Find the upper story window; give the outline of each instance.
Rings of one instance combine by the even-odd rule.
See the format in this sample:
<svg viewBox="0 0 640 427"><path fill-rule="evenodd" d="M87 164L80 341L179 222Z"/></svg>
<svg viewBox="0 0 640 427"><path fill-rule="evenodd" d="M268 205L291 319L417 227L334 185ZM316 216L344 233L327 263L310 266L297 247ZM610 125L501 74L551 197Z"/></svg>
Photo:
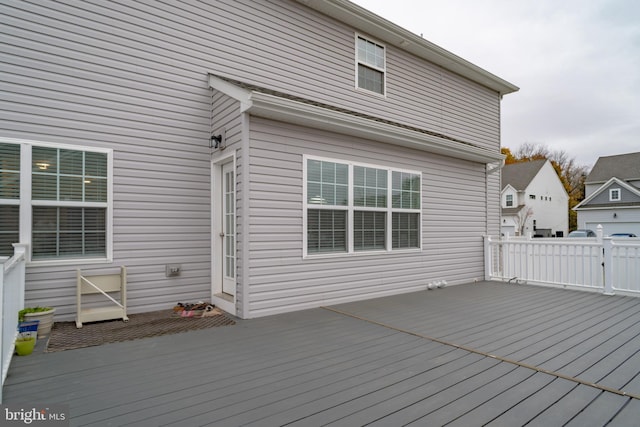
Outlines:
<svg viewBox="0 0 640 427"><path fill-rule="evenodd" d="M506 197L506 206L508 207L512 207L513 205L513 195L511 194L507 194Z"/></svg>
<svg viewBox="0 0 640 427"><path fill-rule="evenodd" d="M531 194L529 197L530 199L534 200L536 199L536 195Z"/></svg>
<svg viewBox="0 0 640 427"><path fill-rule="evenodd" d="M385 78L386 70L385 47L375 42L366 39L361 36L356 36L356 44L357 68L356 72L357 82L357 87L383 95L385 94Z"/></svg>
<svg viewBox="0 0 640 427"><path fill-rule="evenodd" d="M12 243L20 242L29 244L31 261L73 260L84 259L110 259L111 245L111 215L112 197L110 189L112 154L111 150L33 143L12 143L5 140L0 143L0 255L9 255L13 253Z"/></svg>
<svg viewBox="0 0 640 427"><path fill-rule="evenodd" d="M369 251L388 251L404 249L416 249L421 247L421 173L415 172L327 159L310 158L305 158L306 219L304 232L306 237L305 254L338 253L349 253Z"/></svg>
<svg viewBox="0 0 640 427"><path fill-rule="evenodd" d="M621 199L621 192L619 188L609 189L609 200L612 201L620 201Z"/></svg>

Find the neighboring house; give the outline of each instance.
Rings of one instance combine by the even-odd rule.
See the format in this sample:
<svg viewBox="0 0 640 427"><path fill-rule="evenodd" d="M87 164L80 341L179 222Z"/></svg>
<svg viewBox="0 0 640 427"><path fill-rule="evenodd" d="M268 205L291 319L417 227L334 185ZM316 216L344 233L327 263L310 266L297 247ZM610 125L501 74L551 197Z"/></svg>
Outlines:
<svg viewBox="0 0 640 427"><path fill-rule="evenodd" d="M602 157L598 159L585 181L585 199L573 209L577 211L578 227L596 230L601 223L605 237L614 233L633 233L640 237L640 152L626 154Z"/></svg>
<svg viewBox="0 0 640 427"><path fill-rule="evenodd" d="M568 195L550 160L536 160L505 165L502 170L502 185L501 200L502 212L501 231L503 235L529 235L541 237L562 237L567 235L568 229Z"/></svg>
<svg viewBox="0 0 640 427"><path fill-rule="evenodd" d="M131 313L170 308L177 302L210 300L228 312L246 318L424 289L429 280L446 280L453 285L484 277L482 235L499 233L500 100L519 88L346 0L153 2L26 2L15 0L3 3L1 54L2 96L0 118L0 233L2 256L11 254L10 241L29 244L26 280L26 303L56 306L59 320L74 318L76 268L95 275L126 264L128 272L128 305Z"/></svg>

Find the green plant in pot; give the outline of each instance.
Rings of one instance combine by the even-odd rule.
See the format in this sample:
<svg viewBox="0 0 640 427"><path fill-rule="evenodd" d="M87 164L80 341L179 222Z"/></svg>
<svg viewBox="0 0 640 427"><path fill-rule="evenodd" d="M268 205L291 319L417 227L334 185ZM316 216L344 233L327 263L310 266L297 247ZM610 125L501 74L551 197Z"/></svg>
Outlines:
<svg viewBox="0 0 640 427"><path fill-rule="evenodd" d="M20 337L16 338L15 344L15 348L16 352L19 356L23 356L28 355L32 353L35 347L36 341L36 336L26 336L24 337Z"/></svg>
<svg viewBox="0 0 640 427"><path fill-rule="evenodd" d="M55 312L55 308L51 307L43 307L37 306L35 307L31 307L25 308L19 311L19 322L22 322L35 320L39 320L38 331L38 338L42 338L46 336L50 333L53 323L53 319Z"/></svg>

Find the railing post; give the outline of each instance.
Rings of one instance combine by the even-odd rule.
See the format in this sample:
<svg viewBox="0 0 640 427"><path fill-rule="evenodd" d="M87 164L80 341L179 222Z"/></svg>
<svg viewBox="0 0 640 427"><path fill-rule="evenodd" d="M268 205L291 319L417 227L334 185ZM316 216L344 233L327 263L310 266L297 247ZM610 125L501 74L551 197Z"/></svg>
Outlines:
<svg viewBox="0 0 640 427"><path fill-rule="evenodd" d="M14 255L10 258L2 258L0 264L0 376L0 404L2 401L2 387L6 379L14 350L15 340L18 330L18 312L24 307L25 275L25 260L27 245L23 244L13 244L14 248Z"/></svg>
<svg viewBox="0 0 640 427"><path fill-rule="evenodd" d="M28 246L27 244L19 243L13 243L14 251L14 256L18 259L22 260L21 264L18 267L17 279L19 287L18 291L19 293L19 299L18 304L19 311L25 307L25 266L26 254Z"/></svg>
<svg viewBox="0 0 640 427"><path fill-rule="evenodd" d="M603 273L604 295L614 295L613 284L613 280L612 273L613 271L612 266L613 258L612 254L613 250L613 239L609 237L603 239L602 249L603 255Z"/></svg>
<svg viewBox="0 0 640 427"><path fill-rule="evenodd" d="M484 262L485 266L484 271L484 280L487 281L491 280L492 274L493 273L492 268L492 254L491 241L491 237L487 235L484 236Z"/></svg>

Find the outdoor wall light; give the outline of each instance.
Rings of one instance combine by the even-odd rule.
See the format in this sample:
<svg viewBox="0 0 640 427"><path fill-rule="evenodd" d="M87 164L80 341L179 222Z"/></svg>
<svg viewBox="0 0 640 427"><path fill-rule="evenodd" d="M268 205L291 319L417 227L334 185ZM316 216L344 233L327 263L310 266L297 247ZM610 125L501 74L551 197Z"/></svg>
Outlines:
<svg viewBox="0 0 640 427"><path fill-rule="evenodd" d="M613 217L616 218L617 218L617 213L613 213Z"/></svg>
<svg viewBox="0 0 640 427"><path fill-rule="evenodd" d="M210 139L210 148L216 148L216 149L221 145L222 141L222 134L218 134L220 135L212 135Z"/></svg>

